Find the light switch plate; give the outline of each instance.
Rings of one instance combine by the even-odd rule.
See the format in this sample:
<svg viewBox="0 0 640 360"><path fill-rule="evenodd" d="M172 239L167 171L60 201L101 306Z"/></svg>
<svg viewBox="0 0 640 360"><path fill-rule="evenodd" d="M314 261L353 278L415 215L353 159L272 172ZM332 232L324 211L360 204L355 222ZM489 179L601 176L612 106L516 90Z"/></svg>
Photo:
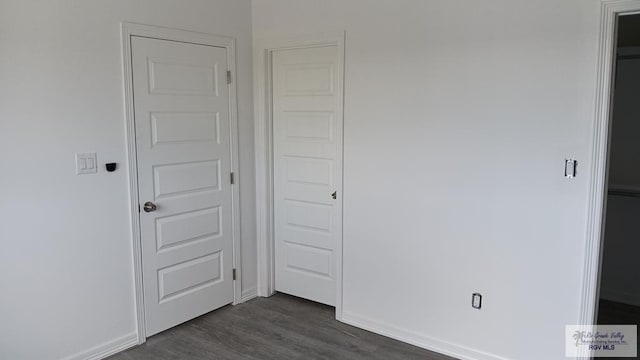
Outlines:
<svg viewBox="0 0 640 360"><path fill-rule="evenodd" d="M565 177L571 179L576 177L577 171L577 161L569 158L570 159L565 159Z"/></svg>
<svg viewBox="0 0 640 360"><path fill-rule="evenodd" d="M76 156L76 171L78 175L85 174L97 173L97 157L96 153L77 153Z"/></svg>
<svg viewBox="0 0 640 360"><path fill-rule="evenodd" d="M482 305L482 295L479 293L473 293L472 296L472 307L476 309L481 309Z"/></svg>

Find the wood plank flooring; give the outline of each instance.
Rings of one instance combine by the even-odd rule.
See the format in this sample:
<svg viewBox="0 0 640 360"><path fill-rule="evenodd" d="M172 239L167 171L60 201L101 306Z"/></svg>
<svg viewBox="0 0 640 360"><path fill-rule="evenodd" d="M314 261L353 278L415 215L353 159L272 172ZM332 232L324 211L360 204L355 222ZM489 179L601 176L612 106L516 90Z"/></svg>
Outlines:
<svg viewBox="0 0 640 360"><path fill-rule="evenodd" d="M334 308L283 294L277 294L269 298L257 298L236 306L228 306L210 313L149 338L145 344L115 355L108 359L113 360L230 359L335 359L408 360L412 359L429 360L454 360L454 359L341 323L334 319Z"/></svg>

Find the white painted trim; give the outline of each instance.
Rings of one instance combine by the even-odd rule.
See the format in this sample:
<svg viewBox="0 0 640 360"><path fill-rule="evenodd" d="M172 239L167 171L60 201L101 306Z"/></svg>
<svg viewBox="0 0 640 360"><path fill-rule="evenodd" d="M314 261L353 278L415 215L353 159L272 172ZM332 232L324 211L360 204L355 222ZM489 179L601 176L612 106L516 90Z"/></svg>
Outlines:
<svg viewBox="0 0 640 360"><path fill-rule="evenodd" d="M614 59L616 49L617 21L618 15L635 13L640 11L640 0L601 0L599 47L597 73L595 117L593 139L593 148L588 209L586 247L583 274L583 281L578 324L594 324L597 318L597 307L599 295L599 288L602 251L602 243L604 230L608 165L608 157L611 92L613 79ZM590 358L591 354L587 351L580 354L579 358Z"/></svg>
<svg viewBox="0 0 640 360"><path fill-rule="evenodd" d="M253 288L246 289L242 291L242 295L240 301L241 302L245 302L257 297L258 297L257 288L255 287L251 287Z"/></svg>
<svg viewBox="0 0 640 360"><path fill-rule="evenodd" d="M136 304L136 315L137 337L138 344L142 344L146 341L146 337L143 286L142 277L142 258L139 211L139 199L135 134L134 110L133 95L132 68L131 61L132 57L130 36L134 31L129 29L130 25L123 22L121 26L122 44L122 53L124 96L126 129L127 143L127 156L129 188L130 213L132 232L132 240L134 271L135 300Z"/></svg>
<svg viewBox="0 0 640 360"><path fill-rule="evenodd" d="M103 359L134 346L138 345L138 335L135 331L131 333L104 343L87 350L75 354L65 358L62 360L96 360Z"/></svg>
<svg viewBox="0 0 640 360"><path fill-rule="evenodd" d="M600 298L611 301L640 307L640 294L637 294L601 288L600 293Z"/></svg>
<svg viewBox="0 0 640 360"><path fill-rule="evenodd" d="M271 55L273 51L332 45L337 46L339 53L339 75L342 80L341 93L341 110L344 124L344 62L345 54L344 50L345 32L295 38L270 40L260 39L254 41L254 95L256 178L257 249L258 269L258 296L266 297L272 295L275 288L273 209L273 153L271 107L272 98L271 93ZM338 244L336 250L336 319L342 320L342 225L338 232ZM343 128L339 128L339 165L343 173ZM343 184L343 178L337 182L337 189L342 208L344 203Z"/></svg>
<svg viewBox="0 0 640 360"><path fill-rule="evenodd" d="M142 270L142 259L138 199L139 192L138 185L133 94L131 58L131 36L136 36L226 48L228 67L232 74L233 81L229 86L229 104L231 148L231 169L235 174L236 179L240 178L238 156L239 152L238 137L236 71L236 63L235 38L155 26L123 22L121 26L125 113L126 126L130 211L133 244L134 278L136 299L137 331L137 341L139 345L146 341ZM233 265L237 272L237 279L234 285L234 304L241 302L241 266L239 181L232 188L233 255Z"/></svg>
<svg viewBox="0 0 640 360"><path fill-rule="evenodd" d="M394 339L458 359L465 360L511 360L504 357L466 347L408 330L386 323L371 319L365 316L345 311L342 320L345 323Z"/></svg>

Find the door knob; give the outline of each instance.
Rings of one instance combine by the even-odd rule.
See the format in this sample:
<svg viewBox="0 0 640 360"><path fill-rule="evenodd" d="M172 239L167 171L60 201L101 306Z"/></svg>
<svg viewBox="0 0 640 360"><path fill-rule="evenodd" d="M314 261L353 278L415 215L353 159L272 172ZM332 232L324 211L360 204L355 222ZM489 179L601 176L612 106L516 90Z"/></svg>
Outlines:
<svg viewBox="0 0 640 360"><path fill-rule="evenodd" d="M151 212L156 211L157 207L154 203L149 201L144 204L143 210L148 213Z"/></svg>
<svg viewBox="0 0 640 360"><path fill-rule="evenodd" d="M337 199L337 191L334 191L331 195L332 199Z"/></svg>

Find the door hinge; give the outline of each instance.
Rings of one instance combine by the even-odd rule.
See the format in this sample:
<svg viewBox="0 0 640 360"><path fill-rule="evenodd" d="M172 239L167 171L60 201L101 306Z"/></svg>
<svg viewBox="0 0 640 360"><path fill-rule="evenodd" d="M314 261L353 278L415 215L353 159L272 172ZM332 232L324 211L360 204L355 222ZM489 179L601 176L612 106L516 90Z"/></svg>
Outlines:
<svg viewBox="0 0 640 360"><path fill-rule="evenodd" d="M232 82L232 75L230 70L228 70L226 74L227 76L227 84L231 84Z"/></svg>
<svg viewBox="0 0 640 360"><path fill-rule="evenodd" d="M232 279L235 281L237 278L237 272L235 268L232 271Z"/></svg>
<svg viewBox="0 0 640 360"><path fill-rule="evenodd" d="M235 183L235 179L234 174L232 171L230 174L230 183L233 185Z"/></svg>

